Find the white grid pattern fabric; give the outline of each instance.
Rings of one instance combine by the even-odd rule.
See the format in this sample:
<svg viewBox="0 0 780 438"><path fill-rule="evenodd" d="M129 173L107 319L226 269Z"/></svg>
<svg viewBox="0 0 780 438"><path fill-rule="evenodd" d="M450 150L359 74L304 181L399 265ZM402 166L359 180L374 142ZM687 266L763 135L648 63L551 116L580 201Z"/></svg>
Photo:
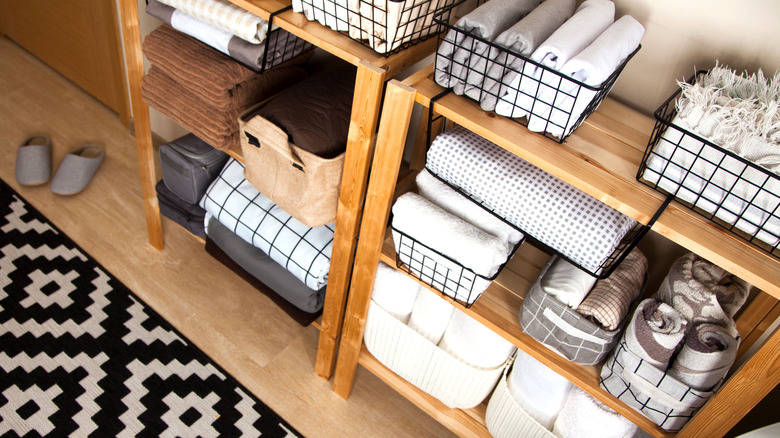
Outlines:
<svg viewBox="0 0 780 438"><path fill-rule="evenodd" d="M457 126L435 137L427 154L426 169L480 201L483 205L541 242L549 246L590 272L597 272L602 264L607 260L636 222L632 219L538 168L499 146L460 126Z"/></svg>
<svg viewBox="0 0 780 438"><path fill-rule="evenodd" d="M225 0L159 0L160 2L217 27L252 43L259 44L265 39L267 28L267 21Z"/></svg>
<svg viewBox="0 0 780 438"><path fill-rule="evenodd" d="M316 227L308 227L291 216L252 186L243 176L244 166L232 157L201 199L200 205L223 225L254 246L259 248L313 290L318 290L326 285L329 272L335 226L331 223Z"/></svg>

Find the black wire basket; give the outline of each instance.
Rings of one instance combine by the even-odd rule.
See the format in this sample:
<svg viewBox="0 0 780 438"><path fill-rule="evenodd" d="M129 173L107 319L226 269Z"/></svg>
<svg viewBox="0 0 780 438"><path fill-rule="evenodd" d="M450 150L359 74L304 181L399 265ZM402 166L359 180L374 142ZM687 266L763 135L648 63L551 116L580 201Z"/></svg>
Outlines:
<svg viewBox="0 0 780 438"><path fill-rule="evenodd" d="M262 64L260 69L254 69L261 73L266 70L282 64L306 52L315 49L312 44L278 27L273 27L273 21L275 16L291 8L292 7L286 7L271 14L267 23L267 30Z"/></svg>
<svg viewBox="0 0 780 438"><path fill-rule="evenodd" d="M776 257L780 257L780 176L679 126L677 122L677 102L683 92L680 88L655 111L656 122L637 174L637 179L655 190L673 197L682 204L757 247ZM688 80L692 84L707 71L700 71Z"/></svg>
<svg viewBox="0 0 780 438"><path fill-rule="evenodd" d="M636 48L603 83L597 86L591 86L541 64L527 57L457 28L449 23L449 13L446 9L434 17L434 21L446 31L439 34L439 49L435 58L434 75L436 82L460 95L465 95L477 101L483 109L511 118L532 130L561 143L591 114L595 111L611 90L627 63L640 49L641 45Z"/></svg>

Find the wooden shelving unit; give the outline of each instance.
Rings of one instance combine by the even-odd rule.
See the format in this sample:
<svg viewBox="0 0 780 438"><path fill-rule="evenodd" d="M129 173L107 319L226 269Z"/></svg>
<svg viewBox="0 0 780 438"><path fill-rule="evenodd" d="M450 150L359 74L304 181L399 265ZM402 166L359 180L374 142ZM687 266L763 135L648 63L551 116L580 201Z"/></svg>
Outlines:
<svg viewBox="0 0 780 438"><path fill-rule="evenodd" d="M373 157L375 137L383 92L386 80L403 71L435 50L436 38L432 37L395 54L386 57L355 41L316 22L309 21L301 14L287 10L273 16L274 24L347 62L357 66L357 73L339 202L329 278L320 330L320 337L315 372L325 379L330 379L335 363L335 352L338 342L361 218L369 168ZM144 73L138 5L137 0L120 0L120 10L133 116L149 241L157 249L164 248L160 212L155 190L155 161L148 107L141 97L141 83ZM271 14L290 5L290 1L262 0L230 0L235 4L265 19L269 19ZM240 151L230 151L231 155L240 160Z"/></svg>
<svg viewBox="0 0 780 438"><path fill-rule="evenodd" d="M476 102L450 93L432 103L435 113L480 135L640 222L647 223L664 201L664 197L637 181L635 176L653 126L653 120L608 99L562 145L530 131L518 123L481 110ZM445 90L432 81L432 66L401 82L393 80L388 84L366 202L359 247L356 254L334 381L334 391L346 399L350 392L359 363L461 436L490 436L478 412L451 410L392 373L365 350L362 339L377 266L381 260L395 267L395 255L391 237L387 232L389 214L394 198L409 185L398 178L409 121L414 103L430 108L432 98ZM521 301L549 255L525 243L494 283L472 307L463 310L621 414L655 437L721 437L780 381L780 330L770 334L757 351L736 370L732 370L725 385L679 433L667 432L599 387L600 367L585 367L567 361L522 332L518 319ZM652 228L662 236L734 273L762 290L743 309L737 320L743 339L743 353L780 316L780 260L760 251L683 207L672 202L662 213Z"/></svg>

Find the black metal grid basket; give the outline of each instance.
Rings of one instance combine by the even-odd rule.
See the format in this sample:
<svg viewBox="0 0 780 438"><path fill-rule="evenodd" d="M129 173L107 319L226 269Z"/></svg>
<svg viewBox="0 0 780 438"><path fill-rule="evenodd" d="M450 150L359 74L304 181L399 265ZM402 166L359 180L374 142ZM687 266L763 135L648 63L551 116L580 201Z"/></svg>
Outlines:
<svg viewBox="0 0 780 438"><path fill-rule="evenodd" d="M680 88L655 111L656 122L637 174L637 179L644 184L677 200L682 204L764 251L776 257L780 257L780 176L683 128L676 124L677 108L676 103L682 92ZM687 81L692 83L707 72L699 72Z"/></svg>
<svg viewBox="0 0 780 438"><path fill-rule="evenodd" d="M292 9L290 5L271 14L267 23L267 27L262 65L258 72L262 73L266 70L282 64L314 48L312 44L278 27L274 28L273 21L275 16L287 10Z"/></svg>
<svg viewBox="0 0 780 438"><path fill-rule="evenodd" d="M523 242L523 239L513 248L506 262L500 266L495 275L488 277L483 276L464 266L448 256L431 247L426 245L392 226L391 230L397 248L396 255L396 267L412 275L432 288L453 299L458 303L467 308L471 307L481 295L490 282L495 279Z"/></svg>
<svg viewBox="0 0 780 438"><path fill-rule="evenodd" d="M304 14L308 20L317 21L321 24L344 34L379 53L388 56L420 42L441 32L442 28L434 19L434 14L440 14L439 20L448 21L453 8L448 8L457 0L293 0L292 4L293 10Z"/></svg>
<svg viewBox="0 0 780 438"><path fill-rule="evenodd" d="M561 143L592 113L596 110L612 88L629 60L640 50L640 44L600 86L590 86L519 54L449 24L449 13L446 9L433 18L446 32L439 33L439 50L436 55L434 74L439 84L453 90L456 94L465 95L477 101L483 109L511 118L532 130ZM453 81L459 81L463 84L448 87L439 82L442 77L449 78L451 86Z"/></svg>

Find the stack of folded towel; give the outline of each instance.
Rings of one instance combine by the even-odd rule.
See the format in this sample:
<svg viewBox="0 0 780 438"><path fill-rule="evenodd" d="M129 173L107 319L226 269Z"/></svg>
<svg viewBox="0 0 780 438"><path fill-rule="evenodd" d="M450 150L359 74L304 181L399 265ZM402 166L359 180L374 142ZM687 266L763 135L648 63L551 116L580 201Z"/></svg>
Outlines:
<svg viewBox="0 0 780 438"><path fill-rule="evenodd" d="M636 50L644 34L644 27L629 15L615 21L615 4L609 0L586 0L575 9L575 0L549 0L542 2L501 2L492 0L459 20L441 45L437 54L435 80L441 85L479 101L482 108L512 118L528 117L528 128L534 131L550 133L560 139L571 133L579 118L596 96L596 91L581 86L599 87L612 75L632 52ZM476 36L491 43L474 40Z"/></svg>
<svg viewBox="0 0 780 438"><path fill-rule="evenodd" d="M252 105L305 78L307 74L302 65L313 52L307 52L280 66L260 74L246 67L235 60L184 34L167 25L162 25L145 37L142 47L144 53L152 65L142 82L142 98L152 107L171 118L183 127L216 148L226 150L240 147L238 116Z"/></svg>
<svg viewBox="0 0 780 438"><path fill-rule="evenodd" d="M552 430L558 416L562 409L573 386L569 380L563 377L522 350L518 350L512 368L507 377L507 386L510 393L521 409L537 421L548 430Z"/></svg>
<svg viewBox="0 0 780 438"><path fill-rule="evenodd" d="M637 431L637 426L633 423L579 388L574 387L570 392L555 422L553 429L554 435L561 438L620 438L633 437Z"/></svg>

